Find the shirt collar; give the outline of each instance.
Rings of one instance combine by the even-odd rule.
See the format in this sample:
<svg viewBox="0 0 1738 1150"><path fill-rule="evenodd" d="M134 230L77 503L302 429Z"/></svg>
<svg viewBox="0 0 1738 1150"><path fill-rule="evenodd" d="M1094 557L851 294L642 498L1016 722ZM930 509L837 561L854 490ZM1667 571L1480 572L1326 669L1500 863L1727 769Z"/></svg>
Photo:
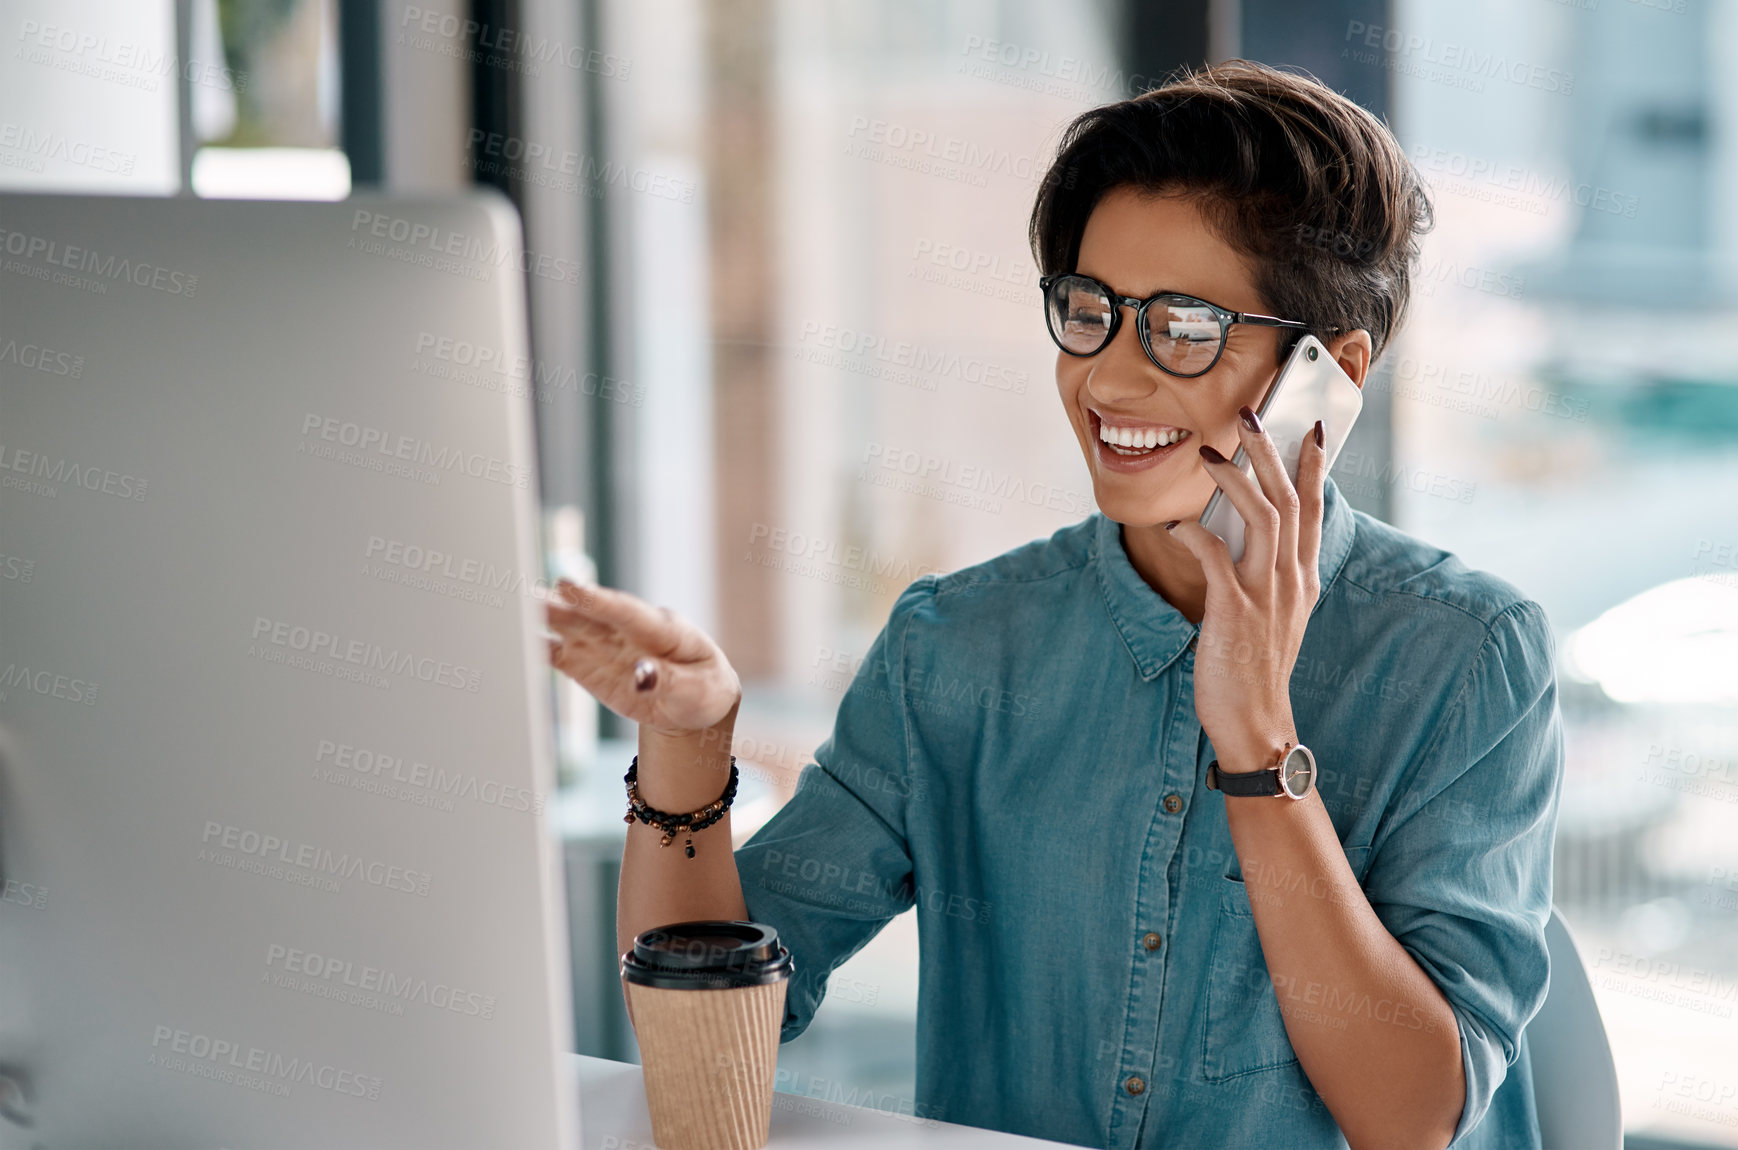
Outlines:
<svg viewBox="0 0 1738 1150"><path fill-rule="evenodd" d="M1092 556L1110 619L1120 634L1143 680L1151 681L1182 653L1200 629L1142 580L1129 559L1121 541L1121 524L1095 511ZM1352 509L1330 476L1325 479L1322 539L1317 560L1321 592L1311 613L1319 609L1350 552L1355 529Z"/></svg>

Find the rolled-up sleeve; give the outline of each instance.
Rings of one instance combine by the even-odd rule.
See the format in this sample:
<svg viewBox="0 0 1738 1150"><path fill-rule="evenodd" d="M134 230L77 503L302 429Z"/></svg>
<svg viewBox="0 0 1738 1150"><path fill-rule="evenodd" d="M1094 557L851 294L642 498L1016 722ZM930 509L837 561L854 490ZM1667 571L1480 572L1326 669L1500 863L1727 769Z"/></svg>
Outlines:
<svg viewBox="0 0 1738 1150"><path fill-rule="evenodd" d="M1518 1053L1521 1032L1543 1003L1548 981L1548 955L1544 932L1551 910L1552 853L1564 759L1562 726L1554 670L1555 646L1547 618L1539 604L1523 599L1496 617L1419 764L1407 801L1377 841L1365 888L1378 918L1436 983L1454 1011L1460 1034L1466 1089L1463 1113L1450 1145L1458 1145L1480 1123Z"/></svg>
<svg viewBox="0 0 1738 1150"><path fill-rule="evenodd" d="M904 589L842 698L832 733L802 770L794 796L734 853L750 919L773 926L792 955L795 971L788 984L781 1042L792 1040L807 1028L825 993L829 975L895 917L914 904L913 868L906 835L906 800L921 783L911 778L906 709L903 693L905 633L912 609L933 594L934 577L926 575Z"/></svg>

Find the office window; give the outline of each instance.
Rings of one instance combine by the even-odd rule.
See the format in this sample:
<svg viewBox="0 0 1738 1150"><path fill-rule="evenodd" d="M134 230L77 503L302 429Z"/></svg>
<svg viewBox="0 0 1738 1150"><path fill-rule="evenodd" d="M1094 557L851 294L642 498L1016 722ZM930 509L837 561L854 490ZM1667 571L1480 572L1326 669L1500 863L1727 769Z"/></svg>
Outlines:
<svg viewBox="0 0 1738 1150"><path fill-rule="evenodd" d="M1400 525L1512 580L1546 607L1556 630L1568 757L1556 857L1556 902L1578 937L1613 1045L1628 1129L1697 1143L1738 1146L1738 683L1738 513L1738 377L1731 352L1738 311L1731 273L1738 205L1730 176L1738 159L1735 91L1717 66L1738 47L1738 23L1730 6L1701 3L1437 4L1404 0L1386 29L1347 31L1347 51L1394 74L1399 136L1434 192L1439 224L1426 243L1415 314L1393 354Z"/></svg>
<svg viewBox="0 0 1738 1150"><path fill-rule="evenodd" d="M36 190L173 194L187 186L204 196L339 199L350 191L350 166L339 144L340 91L335 0L140 0L93 0L75 5L28 0L10 7L5 33L13 48L0 75L0 104L7 109L0 127L0 186Z"/></svg>
<svg viewBox="0 0 1738 1150"><path fill-rule="evenodd" d="M210 40L222 57L222 69L196 75L191 86L192 129L199 145L192 162L192 185L198 195L224 197L342 199L350 190L350 169L339 143L339 81L336 0L194 0L192 7L193 38Z"/></svg>

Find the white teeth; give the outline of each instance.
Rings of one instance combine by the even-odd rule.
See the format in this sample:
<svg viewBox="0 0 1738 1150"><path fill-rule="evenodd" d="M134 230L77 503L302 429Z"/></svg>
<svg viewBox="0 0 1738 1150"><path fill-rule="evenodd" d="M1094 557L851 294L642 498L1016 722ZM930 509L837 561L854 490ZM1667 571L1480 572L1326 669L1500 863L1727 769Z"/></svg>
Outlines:
<svg viewBox="0 0 1738 1150"><path fill-rule="evenodd" d="M1133 428L1112 428L1101 423L1100 437L1103 442L1114 446L1136 450L1148 450L1178 442L1189 433L1182 429L1170 429L1162 431L1156 428L1137 429Z"/></svg>

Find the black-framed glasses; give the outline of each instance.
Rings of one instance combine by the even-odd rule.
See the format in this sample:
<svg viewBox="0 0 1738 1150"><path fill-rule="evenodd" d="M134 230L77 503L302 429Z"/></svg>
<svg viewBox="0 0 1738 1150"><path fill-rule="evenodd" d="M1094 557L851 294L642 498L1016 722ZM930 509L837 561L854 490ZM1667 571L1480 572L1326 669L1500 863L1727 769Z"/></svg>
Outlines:
<svg viewBox="0 0 1738 1150"><path fill-rule="evenodd" d="M1144 300L1119 295L1093 277L1072 273L1042 277L1038 283L1044 294L1047 325L1053 341L1067 354L1086 358L1100 352L1115 336L1122 321L1122 308L1135 308L1139 340L1153 364L1175 377L1196 378L1211 370L1222 354L1230 325L1239 323L1307 331L1307 323L1230 310L1182 293L1161 293Z"/></svg>

